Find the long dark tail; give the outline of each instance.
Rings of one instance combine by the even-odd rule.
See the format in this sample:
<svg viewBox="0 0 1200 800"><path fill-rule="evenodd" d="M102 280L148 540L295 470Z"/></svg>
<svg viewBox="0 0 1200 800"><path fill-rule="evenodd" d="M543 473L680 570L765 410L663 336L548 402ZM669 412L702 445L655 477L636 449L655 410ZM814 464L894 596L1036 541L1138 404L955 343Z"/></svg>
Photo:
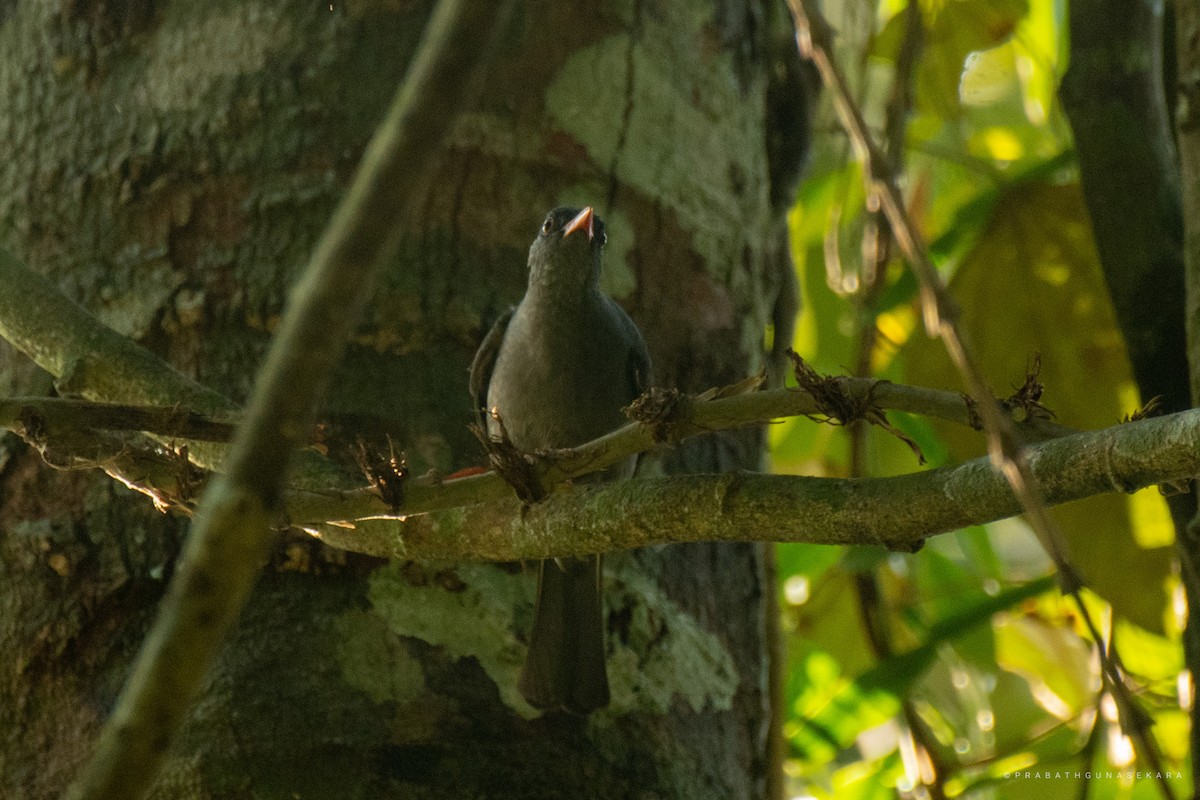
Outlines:
<svg viewBox="0 0 1200 800"><path fill-rule="evenodd" d="M608 704L610 696L606 673L599 556L541 561L539 567L538 589L534 620L527 657L518 684L521 693L533 707L543 710L561 709L578 714L586 714Z"/></svg>

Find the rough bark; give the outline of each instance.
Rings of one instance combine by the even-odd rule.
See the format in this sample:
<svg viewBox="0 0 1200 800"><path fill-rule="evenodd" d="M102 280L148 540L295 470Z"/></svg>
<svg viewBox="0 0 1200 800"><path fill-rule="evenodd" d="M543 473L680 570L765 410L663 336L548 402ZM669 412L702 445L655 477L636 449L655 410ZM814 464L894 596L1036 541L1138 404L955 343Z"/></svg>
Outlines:
<svg viewBox="0 0 1200 800"><path fill-rule="evenodd" d="M1140 393L1145 400L1159 396L1166 412L1190 408L1197 399L1197 352L1192 313L1185 315L1185 247L1178 154L1168 111L1175 86L1164 87L1164 78L1175 74L1174 64L1164 62L1174 49L1164 39L1164 4L1159 0L1090 0L1070 3L1070 65L1059 92L1074 133L1084 194L1095 234L1100 259ZM1188 595L1189 622L1183 638L1186 663L1193 674L1200 674L1200 549L1187 531L1197 511L1194 493L1175 493L1167 498L1176 531L1176 550L1184 566L1182 578ZM1200 725L1193 713L1192 750L1200 746ZM1194 292L1195 277L1186 278L1187 292Z"/></svg>
<svg viewBox="0 0 1200 800"><path fill-rule="evenodd" d="M614 704L585 721L532 715L513 689L531 611L532 578L516 568L398 563L351 557L290 539L282 541L153 795L160 797L751 797L763 793L768 719L765 634L770 595L759 545L689 545L611 558L607 585ZM391 435L406 448L415 473L480 462L467 422L466 365L491 316L521 295L527 244L546 209L564 202L597 204L610 229L606 284L647 332L661 383L693 391L755 371L783 279L769 254L773 224L764 120L768 57L762 3L743 0L631 1L584 5L529 1L510 29L480 107L466 110L412 213L397 221L404 240L326 400L327 444L336 459L354 434ZM111 325L238 403L244 399L289 284L325 223L395 87L431 6L427 2L275 3L104 3L0 4L0 134L9 147L0 167L0 228L12 249ZM33 798L56 796L78 767L125 676L170 568L184 525L103 479L48 471L22 445L5 438L0 459L0 649L7 664L0 692L0 794ZM745 432L697 441L673 456L674 468L715 470L758 463L760 438ZM7 348L0 353L0 389L27 395L48 389L49 379Z"/></svg>
<svg viewBox="0 0 1200 800"><path fill-rule="evenodd" d="M1183 311L1182 229L1178 164L1163 85L1163 3L1159 0L1089 0L1070 4L1071 64L1059 92L1074 133L1085 199L1091 217L1102 264L1137 381L1145 397L1161 396L1166 410L1175 411L1190 407Z"/></svg>
<svg viewBox="0 0 1200 800"><path fill-rule="evenodd" d="M1183 217L1182 268L1186 290L1185 312L1191 396L1193 402L1200 405L1200 226L1197 222L1200 211L1200 11L1194 4L1181 3L1174 6L1175 53L1176 61L1172 73L1178 76L1176 107L1177 140L1180 159L1180 177ZM1189 589L1194 589L1199 580L1195 566L1200 563L1200 541L1195 499L1188 504L1172 503L1171 508L1186 566L1191 563ZM1185 636L1185 661L1193 676L1200 675L1200 593L1189 591L1188 602L1189 621ZM1200 750L1200 714L1193 703L1191 737L1193 760L1193 785L1200 786L1200 767L1195 756Z"/></svg>

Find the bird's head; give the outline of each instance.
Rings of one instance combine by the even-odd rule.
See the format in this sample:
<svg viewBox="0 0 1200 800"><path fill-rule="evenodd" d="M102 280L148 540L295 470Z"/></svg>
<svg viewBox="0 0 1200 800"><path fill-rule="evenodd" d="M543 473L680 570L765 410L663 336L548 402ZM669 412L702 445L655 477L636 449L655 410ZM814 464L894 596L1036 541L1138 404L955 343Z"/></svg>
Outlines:
<svg viewBox="0 0 1200 800"><path fill-rule="evenodd" d="M547 215L529 253L530 287L566 293L598 286L601 263L601 251L606 241L605 224L590 206L583 209L560 207L553 210Z"/></svg>

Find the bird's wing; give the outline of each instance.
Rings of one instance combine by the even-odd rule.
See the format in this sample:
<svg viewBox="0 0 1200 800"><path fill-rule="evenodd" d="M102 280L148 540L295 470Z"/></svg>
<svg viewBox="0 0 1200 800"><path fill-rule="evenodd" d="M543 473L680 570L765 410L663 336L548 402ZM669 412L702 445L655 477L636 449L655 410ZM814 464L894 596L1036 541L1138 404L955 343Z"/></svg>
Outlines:
<svg viewBox="0 0 1200 800"><path fill-rule="evenodd" d="M626 339L629 343L626 372L631 401L641 395L651 387L653 380L652 366L648 349L639 329L629 316L614 303L619 313L618 316L622 325L625 329Z"/></svg>
<svg viewBox="0 0 1200 800"><path fill-rule="evenodd" d="M634 347L630 349L627 365L627 375L632 399L636 399L651 387L653 379L652 367L648 351L643 340L639 336Z"/></svg>
<svg viewBox="0 0 1200 800"><path fill-rule="evenodd" d="M651 388L653 380L652 362L645 341L635 323L621 310L620 316L630 344L626 361L626 382L630 404ZM635 457L633 474L641 474L647 459L648 453L642 453Z"/></svg>
<svg viewBox="0 0 1200 800"><path fill-rule="evenodd" d="M476 421L485 432L488 418L487 401L488 389L499 351L509 323L515 311L515 307L510 307L497 319L477 350L469 370L469 390L472 396Z"/></svg>

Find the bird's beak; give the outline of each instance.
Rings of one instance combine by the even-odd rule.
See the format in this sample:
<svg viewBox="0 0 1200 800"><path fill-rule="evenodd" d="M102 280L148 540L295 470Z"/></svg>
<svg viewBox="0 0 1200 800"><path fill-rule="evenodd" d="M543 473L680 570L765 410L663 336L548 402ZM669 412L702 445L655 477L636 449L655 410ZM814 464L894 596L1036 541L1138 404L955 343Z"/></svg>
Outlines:
<svg viewBox="0 0 1200 800"><path fill-rule="evenodd" d="M564 238L576 231L582 229L586 231L589 242L593 240L594 236L594 213L593 208L589 206L584 209L564 227L563 232Z"/></svg>

